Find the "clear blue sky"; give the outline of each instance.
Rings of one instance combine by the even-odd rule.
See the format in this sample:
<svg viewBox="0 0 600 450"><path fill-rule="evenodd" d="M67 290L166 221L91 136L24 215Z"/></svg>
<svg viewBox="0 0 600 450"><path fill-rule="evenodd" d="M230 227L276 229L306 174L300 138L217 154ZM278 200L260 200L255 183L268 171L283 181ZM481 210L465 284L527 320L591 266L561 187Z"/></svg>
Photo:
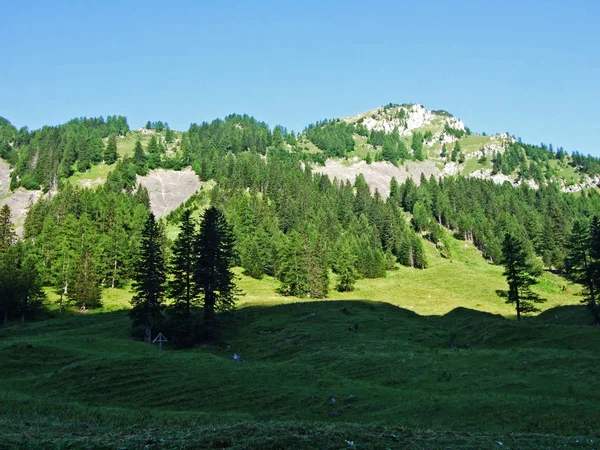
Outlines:
<svg viewBox="0 0 600 450"><path fill-rule="evenodd" d="M73 117L125 114L134 129L151 120L164 120L176 129L187 129L191 122L207 121L234 112L250 114L272 125L279 123L297 131L318 119L348 116L388 103L421 103L428 109L447 109L478 133L508 131L530 143L544 142L600 156L598 137L600 126L600 4L597 0L454 1L405 2L401 1L236 1L222 2L192 1L17 1L0 0L0 61L0 114L19 127L62 123Z"/></svg>

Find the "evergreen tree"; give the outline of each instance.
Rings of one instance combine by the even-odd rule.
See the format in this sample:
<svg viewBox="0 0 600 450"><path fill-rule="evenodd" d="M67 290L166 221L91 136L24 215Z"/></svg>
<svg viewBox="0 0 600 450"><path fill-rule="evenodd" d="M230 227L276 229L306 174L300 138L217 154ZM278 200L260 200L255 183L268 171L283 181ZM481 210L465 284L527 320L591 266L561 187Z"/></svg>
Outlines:
<svg viewBox="0 0 600 450"><path fill-rule="evenodd" d="M141 143L138 139L135 144L133 158L133 163L135 166L137 174L142 176L147 175L148 171L148 162Z"/></svg>
<svg viewBox="0 0 600 450"><path fill-rule="evenodd" d="M354 285L358 277L358 275L355 267L356 263L356 257L346 240L339 245L336 260L334 266L335 271L338 275L338 283L335 288L340 292L348 292L354 290Z"/></svg>
<svg viewBox="0 0 600 450"><path fill-rule="evenodd" d="M130 313L134 326L141 326L145 328L144 342L152 343L152 327L161 321L164 304L163 300L166 278L166 272L163 243L164 238L162 229L152 213L148 217L142 235L138 256L134 267L132 288L135 293L132 299L132 308Z"/></svg>
<svg viewBox="0 0 600 450"><path fill-rule="evenodd" d="M103 157L105 163L110 165L116 162L117 158L118 158L117 149L116 136L113 134L111 134L108 139L104 152Z"/></svg>
<svg viewBox="0 0 600 450"><path fill-rule="evenodd" d="M82 251L78 260L75 265L73 272L73 276L71 285L68 291L68 296L71 303L84 310L88 308L95 308L101 306L101 289L99 283L99 279L93 254L90 247L86 246Z"/></svg>
<svg viewBox="0 0 600 450"><path fill-rule="evenodd" d="M506 278L509 287L507 291L497 291L498 295L506 299L506 303L515 305L518 320L521 321L521 313L525 313L539 311L533 304L546 301L531 290L531 286L537 284L537 278L541 273L541 268L533 259L526 242L513 234L507 233L505 236L502 248L503 263L505 270L503 274Z"/></svg>
<svg viewBox="0 0 600 450"><path fill-rule="evenodd" d="M305 265L305 254L301 237L298 231L294 230L286 236L286 240L283 252L279 278L282 284L280 291L285 295L300 297L305 297L309 291L309 283Z"/></svg>
<svg viewBox="0 0 600 450"><path fill-rule="evenodd" d="M213 327L216 313L234 310L237 291L234 281L235 276L231 269L234 265L235 260L233 232L222 211L213 206L207 209L204 214L196 241L197 262L195 267L194 280L201 295L204 308L204 320L209 338Z"/></svg>
<svg viewBox="0 0 600 450"><path fill-rule="evenodd" d="M16 234L13 225L11 221L11 211L8 205L4 204L0 210L0 254L4 253L8 248L16 242Z"/></svg>
<svg viewBox="0 0 600 450"><path fill-rule="evenodd" d="M196 305L198 293L194 279L194 267L197 260L197 256L194 251L196 238L196 232L194 223L191 217L191 211L187 209L183 212L179 229L179 233L172 247L172 258L170 264L170 270L171 278L168 282L167 287L169 297L173 300L173 306L176 311L185 315L190 315L190 309Z"/></svg>

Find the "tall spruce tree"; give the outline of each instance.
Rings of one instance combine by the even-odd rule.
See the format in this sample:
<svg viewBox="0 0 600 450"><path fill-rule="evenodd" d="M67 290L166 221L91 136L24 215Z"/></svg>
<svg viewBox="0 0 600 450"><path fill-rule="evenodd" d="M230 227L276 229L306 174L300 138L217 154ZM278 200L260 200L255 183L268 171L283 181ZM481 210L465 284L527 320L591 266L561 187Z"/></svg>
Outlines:
<svg viewBox="0 0 600 450"><path fill-rule="evenodd" d="M8 248L16 242L16 234L13 225L11 221L11 211L9 206L5 204L0 210L0 254L4 253Z"/></svg>
<svg viewBox="0 0 600 450"><path fill-rule="evenodd" d="M163 231L151 212L143 230L138 256L133 273L133 283L132 287L135 293L131 301L132 307L130 314L134 326L142 326L144 330L144 342L152 343L152 327L161 321L164 304L164 296L166 277L166 269L164 257L163 239Z"/></svg>
<svg viewBox="0 0 600 450"><path fill-rule="evenodd" d="M132 160L134 164L135 168L137 174L142 176L147 175L148 171L148 161L143 149L141 142L138 140L135 144L133 157Z"/></svg>
<svg viewBox="0 0 600 450"><path fill-rule="evenodd" d="M207 209L204 214L196 241L195 250L197 254L197 260L194 275L194 281L201 296L204 309L204 320L208 338L212 337L215 319L215 313L234 310L236 297L238 292L234 282L235 276L231 269L235 262L234 243L233 232L222 211L213 206Z"/></svg>
<svg viewBox="0 0 600 450"><path fill-rule="evenodd" d="M181 222L179 229L179 233L172 246L172 258L169 266L171 277L167 284L167 291L169 296L173 301L173 306L177 313L187 315L189 315L191 309L196 305L198 293L194 279L194 271L197 258L195 251L196 232L194 222L191 216L191 210L188 209L183 212Z"/></svg>
<svg viewBox="0 0 600 450"><path fill-rule="evenodd" d="M506 278L508 285L508 291L496 291L499 296L506 299L506 303L515 305L518 320L521 321L521 314L525 313L538 311L534 304L546 301L531 290L531 286L537 284L537 278L541 273L541 266L537 264L528 248L527 243L522 239L510 233L506 233L502 247L503 264L506 269L503 274Z"/></svg>
<svg viewBox="0 0 600 450"><path fill-rule="evenodd" d="M118 156L117 151L116 135L112 134L109 137L104 150L103 157L105 163L110 165L116 162Z"/></svg>

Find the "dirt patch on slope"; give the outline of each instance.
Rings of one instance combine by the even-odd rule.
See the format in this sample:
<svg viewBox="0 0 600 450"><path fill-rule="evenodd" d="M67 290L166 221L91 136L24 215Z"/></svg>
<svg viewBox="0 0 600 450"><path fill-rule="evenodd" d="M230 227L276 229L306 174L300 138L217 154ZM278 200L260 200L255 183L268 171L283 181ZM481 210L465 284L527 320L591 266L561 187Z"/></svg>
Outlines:
<svg viewBox="0 0 600 450"><path fill-rule="evenodd" d="M200 178L189 167L181 171L167 170L163 169L151 170L147 176L138 176L137 181L148 190L149 194L152 212L158 217L162 217L175 209L183 203L199 190L201 186Z"/></svg>
<svg viewBox="0 0 600 450"><path fill-rule="evenodd" d="M384 199L388 197L389 193L391 180L394 176L400 185L410 177L418 184L423 173L428 180L432 175L436 178L440 178L443 174L433 161L428 160L421 162L407 161L404 165L397 167L388 162L375 162L368 164L363 160L349 163L341 160L327 160L325 167L314 167L313 172L329 175L330 180L336 178L341 181L349 180L353 182L358 174L362 173L373 192L377 189Z"/></svg>

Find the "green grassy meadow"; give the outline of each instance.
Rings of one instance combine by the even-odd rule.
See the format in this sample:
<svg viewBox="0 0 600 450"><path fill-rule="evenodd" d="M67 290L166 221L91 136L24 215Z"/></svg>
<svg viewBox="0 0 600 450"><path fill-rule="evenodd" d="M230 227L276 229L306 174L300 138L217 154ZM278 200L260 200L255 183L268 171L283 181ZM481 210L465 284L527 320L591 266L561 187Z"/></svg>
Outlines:
<svg viewBox="0 0 600 450"><path fill-rule="evenodd" d="M600 375L597 356L600 345L600 331L589 325L588 313L577 304L577 289L558 276L545 274L537 290L549 299L542 307L547 311L517 323L511 308L496 297L494 290L504 288L501 268L487 263L470 244L452 239L452 261L439 257L433 246L426 245L430 266L426 271L404 268L389 272L385 279L359 281L353 293L332 292L328 300L299 299L279 296L275 279L254 280L240 273L239 285L245 292L235 313L222 317L219 344L199 346L190 350L166 349L160 359L155 348L132 338L127 311L131 294L127 289L105 289L103 308L98 311L57 313L55 296L51 296L50 318L0 329L0 358L3 367L0 383L0 448L57 449L78 448L101 449L248 448L275 449L298 448L403 448L595 448L600 395L592 386ZM238 353L246 362L236 363L233 354Z"/></svg>

